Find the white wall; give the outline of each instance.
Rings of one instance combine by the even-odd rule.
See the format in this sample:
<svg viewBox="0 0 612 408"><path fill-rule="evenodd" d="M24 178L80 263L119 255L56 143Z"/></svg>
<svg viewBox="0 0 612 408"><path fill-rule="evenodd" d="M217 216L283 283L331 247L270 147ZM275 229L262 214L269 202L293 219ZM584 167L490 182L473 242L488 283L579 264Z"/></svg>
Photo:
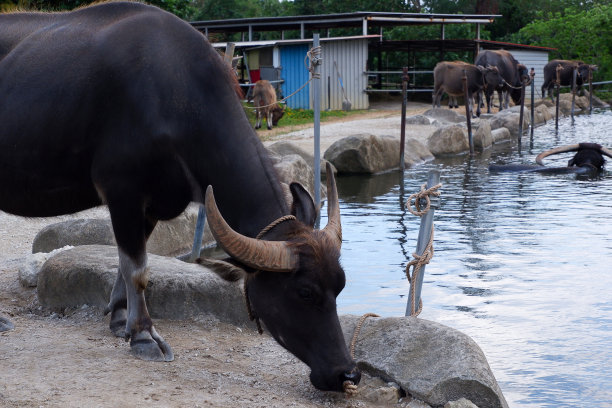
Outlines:
<svg viewBox="0 0 612 408"><path fill-rule="evenodd" d="M529 71L533 68L535 69L535 94L536 98L541 97L541 87L544 80L543 75L544 77L543 68L548 62L548 52L544 51L530 50L508 50L519 62L527 67ZM530 97L530 88L526 88L527 99Z"/></svg>

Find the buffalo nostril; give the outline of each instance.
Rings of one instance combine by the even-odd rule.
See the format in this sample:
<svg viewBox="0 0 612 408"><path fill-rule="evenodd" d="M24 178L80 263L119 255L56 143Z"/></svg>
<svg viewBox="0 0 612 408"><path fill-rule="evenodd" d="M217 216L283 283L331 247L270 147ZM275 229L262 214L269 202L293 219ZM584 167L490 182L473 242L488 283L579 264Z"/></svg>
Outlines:
<svg viewBox="0 0 612 408"><path fill-rule="evenodd" d="M349 381L353 382L355 385L359 384L361 377L361 373L357 370L355 369L350 372L346 372L342 374L342 382Z"/></svg>

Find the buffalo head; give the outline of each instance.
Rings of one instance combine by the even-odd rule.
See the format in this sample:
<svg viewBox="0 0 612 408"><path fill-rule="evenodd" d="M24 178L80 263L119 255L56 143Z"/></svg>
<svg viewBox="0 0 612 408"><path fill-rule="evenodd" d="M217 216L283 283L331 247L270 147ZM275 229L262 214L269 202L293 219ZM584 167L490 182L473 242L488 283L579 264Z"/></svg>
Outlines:
<svg viewBox="0 0 612 408"><path fill-rule="evenodd" d="M264 324L275 340L311 368L311 383L320 390L342 391L344 382L350 381L357 385L361 376L348 351L337 315L336 298L345 285L345 275L339 261L342 236L337 192L333 174L328 164L327 171L328 211L328 225L321 230L313 229L317 210L308 192L299 184L293 183L290 187L293 198L293 217L283 217L283 220L264 230L258 239L243 236L232 229L222 217L216 205L211 186L206 193L206 208L210 229L219 244L247 273L245 289L252 311Z"/></svg>
<svg viewBox="0 0 612 408"><path fill-rule="evenodd" d="M572 159L568 160L568 167L576 166L579 167L589 167L594 169L601 170L605 162L604 155L612 158L612 151L595 143L581 143L573 145L562 146L542 152L536 157L536 161L539 165L543 165L543 159L548 156L566 152L577 152Z"/></svg>
<svg viewBox="0 0 612 408"><path fill-rule="evenodd" d="M285 112L285 108L278 105L273 106L272 115L272 124L273 126L277 126L278 122L283 116Z"/></svg>

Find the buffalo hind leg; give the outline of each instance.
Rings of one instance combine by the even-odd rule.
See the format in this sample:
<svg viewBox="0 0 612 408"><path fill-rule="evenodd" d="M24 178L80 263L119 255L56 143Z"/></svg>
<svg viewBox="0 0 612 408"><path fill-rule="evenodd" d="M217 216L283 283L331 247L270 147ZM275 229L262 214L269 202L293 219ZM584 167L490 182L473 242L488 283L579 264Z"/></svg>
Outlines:
<svg viewBox="0 0 612 408"><path fill-rule="evenodd" d="M174 359L172 350L162 337L156 332L146 306L145 291L148 282L147 269L146 240L152 231L156 223L145 218L138 199L130 200L124 198L119 200L122 204L115 204L109 198L108 202L116 240L119 247L119 275L112 290L111 297L107 310L111 312L111 318L110 327L114 334L130 340L132 354L140 359L152 361L170 361Z"/></svg>
<svg viewBox="0 0 612 408"><path fill-rule="evenodd" d="M266 121L268 130L271 130L273 126L273 111L270 107L267 112Z"/></svg>

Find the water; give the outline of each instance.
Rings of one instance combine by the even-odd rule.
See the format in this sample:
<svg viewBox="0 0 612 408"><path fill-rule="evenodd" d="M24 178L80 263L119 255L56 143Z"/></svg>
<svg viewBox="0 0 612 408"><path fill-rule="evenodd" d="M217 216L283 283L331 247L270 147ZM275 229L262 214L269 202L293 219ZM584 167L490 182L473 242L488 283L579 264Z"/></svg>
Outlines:
<svg viewBox="0 0 612 408"><path fill-rule="evenodd" d="M405 267L416 247L420 219L405 211L402 203L426 181L428 171L435 168L441 171L442 192L440 209L435 212L435 256L426 268L422 294L423 310L420 317L453 327L471 336L482 348L511 407L612 407L612 182L612 158L606 172L595 178L572 175L547 175L528 173L488 173L488 164L533 163L537 154L552 147L589 141L612 147L612 137L608 132L612 111L577 116L573 126L569 118L563 119L556 135L553 122L536 129L533 143L524 135L520 154L516 141L503 144L473 158L468 155L430 163L405 171L403 191L399 172L370 177L340 177L338 181L343 229L342 262L347 273L347 286L338 298L339 312L355 314L374 312L384 316L404 316L409 286L405 277ZM547 165L566 165L571 153L546 158Z"/></svg>

